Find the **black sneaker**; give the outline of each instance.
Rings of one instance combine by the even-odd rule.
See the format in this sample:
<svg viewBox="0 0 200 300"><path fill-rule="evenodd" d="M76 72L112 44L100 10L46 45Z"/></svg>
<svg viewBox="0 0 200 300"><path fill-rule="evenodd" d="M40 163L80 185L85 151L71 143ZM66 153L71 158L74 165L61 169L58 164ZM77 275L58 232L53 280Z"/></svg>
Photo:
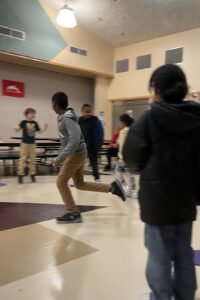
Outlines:
<svg viewBox="0 0 200 300"><path fill-rule="evenodd" d="M57 222L63 224L61 223L65 224L64 223L66 224L73 223L80 223L82 222L82 218L80 213L79 212L75 212L73 213L67 213L64 215L60 217L56 218Z"/></svg>
<svg viewBox="0 0 200 300"><path fill-rule="evenodd" d="M35 183L36 181L36 179L35 175L30 175L32 183Z"/></svg>
<svg viewBox="0 0 200 300"><path fill-rule="evenodd" d="M126 194L121 183L117 178L115 181L111 183L111 193L116 195L122 199L124 202L126 199Z"/></svg>
<svg viewBox="0 0 200 300"><path fill-rule="evenodd" d="M18 175L18 182L19 184L23 184L23 176L22 175Z"/></svg>

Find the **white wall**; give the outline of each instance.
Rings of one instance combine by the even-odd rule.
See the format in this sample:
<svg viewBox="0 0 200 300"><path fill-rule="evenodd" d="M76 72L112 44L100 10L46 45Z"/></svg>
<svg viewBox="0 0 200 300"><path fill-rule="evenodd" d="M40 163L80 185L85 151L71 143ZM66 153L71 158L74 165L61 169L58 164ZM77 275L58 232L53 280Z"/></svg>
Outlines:
<svg viewBox="0 0 200 300"><path fill-rule="evenodd" d="M17 81L21 81L25 83L25 98L18 98L2 96L2 90L0 93L0 138L6 139L12 136L19 136L19 133L15 133L13 129L24 117L23 112L26 108L31 107L35 108L37 112L37 117L36 119L42 127L44 123L48 123L49 127L47 131L43 134L37 137L57 137L57 121L56 123L57 115L52 111L51 104L51 98L54 93L58 91L62 91L68 94L70 106L74 107L79 115L82 103L88 103L93 104L94 98L94 81L91 79L84 78L45 71L33 69L16 65L5 63L0 63L0 80L5 79Z"/></svg>

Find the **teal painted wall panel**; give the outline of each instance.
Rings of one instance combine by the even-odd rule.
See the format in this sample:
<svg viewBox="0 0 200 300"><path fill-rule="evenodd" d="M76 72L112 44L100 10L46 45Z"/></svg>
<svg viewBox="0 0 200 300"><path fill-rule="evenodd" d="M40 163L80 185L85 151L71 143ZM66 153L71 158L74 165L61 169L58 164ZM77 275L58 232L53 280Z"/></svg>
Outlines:
<svg viewBox="0 0 200 300"><path fill-rule="evenodd" d="M44 60L50 60L64 48L67 46L65 41L60 34L46 13L41 6L38 0L0 0L0 25L15 29L26 33L26 39L27 40L23 41L0 35L0 50L36 58Z"/></svg>

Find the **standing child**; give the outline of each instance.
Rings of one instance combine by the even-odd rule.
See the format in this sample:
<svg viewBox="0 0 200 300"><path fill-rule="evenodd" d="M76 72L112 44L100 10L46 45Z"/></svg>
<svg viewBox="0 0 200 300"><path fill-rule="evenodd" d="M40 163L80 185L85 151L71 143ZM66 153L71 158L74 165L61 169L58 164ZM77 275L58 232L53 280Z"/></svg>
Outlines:
<svg viewBox="0 0 200 300"><path fill-rule="evenodd" d="M36 132L44 133L43 132L49 127L46 123L43 130L40 130L39 124L35 121L36 114L36 110L32 108L28 108L24 111L25 119L20 122L19 125L14 128L16 132L18 132L22 129L22 142L20 148L20 156L18 168L18 181L21 185L23 182L23 178L25 174L25 164L27 159L29 159L29 172L32 182L36 182L36 177L35 179L36 171L36 165L35 161L36 155L36 149L35 138Z"/></svg>
<svg viewBox="0 0 200 300"><path fill-rule="evenodd" d="M130 126L134 123L134 119L132 118L127 114L122 114L119 119L120 119L120 126L119 126L121 129L119 133L118 143L119 147L118 158L119 158L118 162L116 166L116 172L117 176L122 183L126 184L125 178L123 174L125 170L125 164L123 158L123 150L124 144L128 134ZM128 173L128 180L127 185L128 187L127 196L132 196L135 198L137 197L135 180L134 176L132 174Z"/></svg>
<svg viewBox="0 0 200 300"><path fill-rule="evenodd" d="M94 178L96 182L100 182L100 178L98 166L98 152L100 149L103 143L104 137L104 132L102 124L98 117L92 114L92 108L90 104L84 104L82 107L82 115L79 119L79 124L81 128L87 147L87 151L89 160L92 168Z"/></svg>
<svg viewBox="0 0 200 300"><path fill-rule="evenodd" d="M183 101L188 91L188 86L184 72L177 65L164 65L155 70L150 79L149 87L155 100L150 109L142 115L130 130L124 146L124 160L130 168L141 174L139 198L141 218L145 225L145 244L148 250L148 258L146 274L149 285L152 291L151 296L152 300L170 299L195 300L196 280L194 262L194 256L191 245L193 222L196 218L196 207L200 197L200 105L192 101Z"/></svg>
<svg viewBox="0 0 200 300"><path fill-rule="evenodd" d="M107 157L107 160L108 162L104 169L104 171L111 171L112 169L112 162L111 164L112 157L118 157L118 143L117 143L119 136L120 128L117 128L113 135L112 140L111 140L106 153Z"/></svg>
<svg viewBox="0 0 200 300"><path fill-rule="evenodd" d="M84 181L84 166L87 154L86 144L78 122L78 119L73 109L68 107L68 98L66 94L62 92L56 92L52 98L52 105L53 109L58 115L58 128L61 141L61 146L59 154L55 162L55 166L61 166L57 180L57 186L67 210L66 214L56 219L60 223L78 223L83 221L76 205L67 182L72 178L75 186L79 189L87 191L93 191L106 193L110 192L120 197L125 202L126 196L121 183L117 180L116 180L110 184L93 183Z"/></svg>

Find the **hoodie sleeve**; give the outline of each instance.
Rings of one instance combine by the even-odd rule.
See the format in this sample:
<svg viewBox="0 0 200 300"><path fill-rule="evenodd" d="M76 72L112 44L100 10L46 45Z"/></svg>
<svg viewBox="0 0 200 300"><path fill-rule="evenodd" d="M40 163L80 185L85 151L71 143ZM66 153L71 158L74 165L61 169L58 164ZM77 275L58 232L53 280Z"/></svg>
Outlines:
<svg viewBox="0 0 200 300"><path fill-rule="evenodd" d="M148 129L147 120L148 116L145 112L139 119L139 120L134 123L130 128L123 149L123 158L128 167L133 171L137 173L140 173L143 169L149 157L150 153L150 144L148 136Z"/></svg>
<svg viewBox="0 0 200 300"><path fill-rule="evenodd" d="M56 160L59 161L63 161L67 157L75 152L80 143L81 133L81 131L78 123L73 120L69 118L65 118L64 123L65 128L68 133L68 141L65 147L62 149L61 150Z"/></svg>

